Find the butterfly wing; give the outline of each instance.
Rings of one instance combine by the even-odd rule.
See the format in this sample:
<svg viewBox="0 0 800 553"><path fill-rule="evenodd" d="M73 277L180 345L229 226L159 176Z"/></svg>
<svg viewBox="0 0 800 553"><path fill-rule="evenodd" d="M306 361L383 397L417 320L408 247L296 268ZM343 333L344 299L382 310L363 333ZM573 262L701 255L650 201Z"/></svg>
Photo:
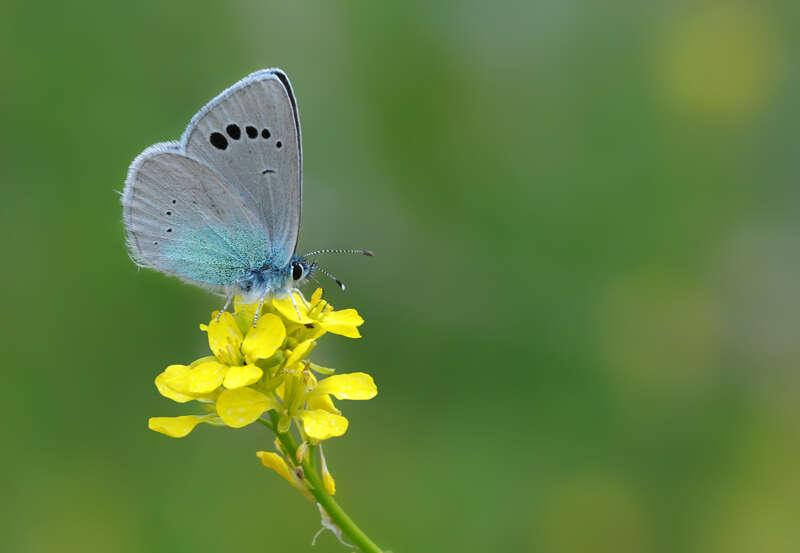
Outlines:
<svg viewBox="0 0 800 553"><path fill-rule="evenodd" d="M295 251L298 237L301 213L302 158L299 119L295 98L289 80L283 72L276 68L253 73L223 92L193 117L182 138L186 155L208 166L239 195L242 201L260 220L276 253L273 261L279 266L285 265Z"/></svg>
<svg viewBox="0 0 800 553"><path fill-rule="evenodd" d="M244 276L250 268L262 264L270 246L266 231L257 217L243 202L239 195L211 169L183 154L179 142L152 145L136 158L130 167L122 200L128 246L135 263L206 287L220 289L232 284Z"/></svg>
<svg viewBox="0 0 800 553"><path fill-rule="evenodd" d="M220 94L194 116L179 142L157 144L147 149L135 159L129 170L123 195L123 216L132 258L140 265L179 277L188 282L214 288L230 286L267 261L274 266L285 266L295 251L300 223L302 167L299 120L294 96L288 78L281 70L269 69L251 74Z"/></svg>

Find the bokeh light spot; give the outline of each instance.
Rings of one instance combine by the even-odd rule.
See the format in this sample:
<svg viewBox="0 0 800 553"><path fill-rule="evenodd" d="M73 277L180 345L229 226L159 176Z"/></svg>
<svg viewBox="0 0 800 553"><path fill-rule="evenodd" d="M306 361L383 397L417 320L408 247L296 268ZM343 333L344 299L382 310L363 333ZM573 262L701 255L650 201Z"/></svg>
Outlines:
<svg viewBox="0 0 800 553"><path fill-rule="evenodd" d="M777 30L770 17L755 4L723 2L701 8L672 22L658 42L657 76L667 101L679 110L709 118L724 120L744 120L758 112L765 104L774 85L780 50L776 36Z"/></svg>

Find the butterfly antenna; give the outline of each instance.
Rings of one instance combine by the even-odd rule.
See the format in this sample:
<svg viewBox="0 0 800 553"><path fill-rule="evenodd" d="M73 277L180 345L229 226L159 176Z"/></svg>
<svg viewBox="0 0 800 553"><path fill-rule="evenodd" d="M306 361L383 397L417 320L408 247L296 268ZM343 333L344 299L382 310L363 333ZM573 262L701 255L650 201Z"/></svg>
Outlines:
<svg viewBox="0 0 800 553"><path fill-rule="evenodd" d="M312 262L309 268L309 272L307 276L307 278L311 280L315 283L316 283L318 287L323 288L324 288L322 284L315 278L314 279L314 274L318 268L318 263L314 262Z"/></svg>
<svg viewBox="0 0 800 553"><path fill-rule="evenodd" d="M325 254L329 253L338 254L358 254L368 256L373 256L374 254L371 250L359 249L320 249L303 255L303 257L309 257L320 254Z"/></svg>
<svg viewBox="0 0 800 553"><path fill-rule="evenodd" d="M323 274L336 282L336 283L342 291L345 291L346 289L345 285L342 282L329 272L316 263L315 268Z"/></svg>
<svg viewBox="0 0 800 553"><path fill-rule="evenodd" d="M311 280L315 283L316 283L319 288L323 288L324 290L324 286L315 278L314 278L313 274L309 274L308 277Z"/></svg>

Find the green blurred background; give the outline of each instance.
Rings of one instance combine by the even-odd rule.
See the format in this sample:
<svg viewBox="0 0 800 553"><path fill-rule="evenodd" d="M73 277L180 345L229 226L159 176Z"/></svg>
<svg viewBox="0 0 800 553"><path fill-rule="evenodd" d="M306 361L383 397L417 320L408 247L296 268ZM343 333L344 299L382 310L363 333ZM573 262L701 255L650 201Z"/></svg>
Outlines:
<svg viewBox="0 0 800 553"><path fill-rule="evenodd" d="M363 340L328 337L314 355L327 365L373 373L381 391L375 401L340 403L352 427L326 447L342 504L379 544L396 553L448 551L796 553L800 539L800 377L800 233L798 177L800 6L797 2L366 2L23 2L11 0L0 22L0 59L3 63L0 147L4 378L0 470L0 550L14 552L345 551L329 533L309 546L320 520L314 508L258 462L253 452L271 444L263 427L236 431L204 426L178 441L147 430L147 417L188 412L157 394L152 379L164 367L206 354L204 335L196 328L220 302L216 297L150 271L137 271L125 253L118 198L129 162L149 143L178 138L191 115L222 89L258 68L282 66L295 85L303 125L306 179L301 251L319 247L369 247L375 259L334 257L326 265L348 284L348 294L327 290L335 306L358 308L366 320Z"/></svg>

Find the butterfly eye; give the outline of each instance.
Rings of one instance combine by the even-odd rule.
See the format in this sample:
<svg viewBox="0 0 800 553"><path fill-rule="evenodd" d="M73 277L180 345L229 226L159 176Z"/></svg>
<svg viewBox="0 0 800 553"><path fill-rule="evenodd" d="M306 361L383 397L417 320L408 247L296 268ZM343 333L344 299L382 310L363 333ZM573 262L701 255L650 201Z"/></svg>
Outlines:
<svg viewBox="0 0 800 553"><path fill-rule="evenodd" d="M302 265L295 261L292 265L292 278L296 281L301 279L303 275L304 271Z"/></svg>

